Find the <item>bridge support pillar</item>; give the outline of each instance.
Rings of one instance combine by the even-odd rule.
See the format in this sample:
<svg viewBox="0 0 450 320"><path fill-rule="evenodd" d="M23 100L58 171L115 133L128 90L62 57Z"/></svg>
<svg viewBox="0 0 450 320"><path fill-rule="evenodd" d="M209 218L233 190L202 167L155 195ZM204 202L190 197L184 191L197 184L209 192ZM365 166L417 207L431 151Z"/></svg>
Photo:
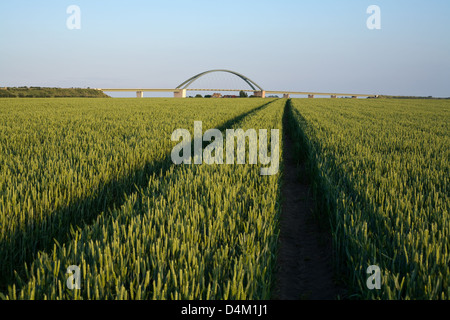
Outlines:
<svg viewBox="0 0 450 320"><path fill-rule="evenodd" d="M143 91L137 91L136 93L136 97L139 98L143 98Z"/></svg>
<svg viewBox="0 0 450 320"><path fill-rule="evenodd" d="M331 95L331 99L336 99L338 97L335 95Z"/></svg>
<svg viewBox="0 0 450 320"><path fill-rule="evenodd" d="M283 98L286 99L290 99L290 94L283 94Z"/></svg>
<svg viewBox="0 0 450 320"><path fill-rule="evenodd" d="M182 89L178 91L174 91L174 97L177 98L186 98L186 94L187 90L186 89Z"/></svg>
<svg viewBox="0 0 450 320"><path fill-rule="evenodd" d="M266 91L256 91L255 94L256 97L265 98L266 96Z"/></svg>
<svg viewBox="0 0 450 320"><path fill-rule="evenodd" d="M307 96L309 97L308 98L312 99L316 97L315 96L311 94Z"/></svg>

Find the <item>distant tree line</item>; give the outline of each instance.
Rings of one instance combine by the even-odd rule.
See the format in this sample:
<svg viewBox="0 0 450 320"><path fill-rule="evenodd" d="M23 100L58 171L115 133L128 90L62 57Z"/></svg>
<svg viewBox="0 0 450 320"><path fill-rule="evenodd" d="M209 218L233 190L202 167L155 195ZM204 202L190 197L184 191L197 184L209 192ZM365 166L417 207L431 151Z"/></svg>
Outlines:
<svg viewBox="0 0 450 320"><path fill-rule="evenodd" d="M0 98L68 98L72 97L93 98L108 98L110 97L100 90L93 89L71 88L56 88L34 87L9 87L7 88L0 89Z"/></svg>
<svg viewBox="0 0 450 320"><path fill-rule="evenodd" d="M241 98L254 98L257 96L249 96L245 91L241 90L239 93L239 96L234 96L232 97ZM200 94L196 94L195 97L190 96L189 98L213 98L213 96L209 94L205 95L204 97ZM225 96L225 98L228 97L230 96Z"/></svg>

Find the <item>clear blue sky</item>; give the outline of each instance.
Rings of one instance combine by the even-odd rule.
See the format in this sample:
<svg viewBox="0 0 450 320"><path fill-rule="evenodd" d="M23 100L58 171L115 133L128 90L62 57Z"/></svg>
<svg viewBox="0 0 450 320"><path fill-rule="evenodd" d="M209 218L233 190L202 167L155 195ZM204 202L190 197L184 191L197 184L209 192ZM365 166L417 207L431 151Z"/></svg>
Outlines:
<svg viewBox="0 0 450 320"><path fill-rule="evenodd" d="M413 1L407 0L276 0L214 0L117 1L107 0L15 0L0 2L0 86L117 87L142 87L173 88L189 77L203 71L220 68L230 69L246 75L268 90L286 90L417 95L450 96L450 0ZM81 9L81 30L68 30L66 8L71 5L78 5ZM369 5L378 5L381 9L381 30L369 30L365 24L369 16L366 12Z"/></svg>

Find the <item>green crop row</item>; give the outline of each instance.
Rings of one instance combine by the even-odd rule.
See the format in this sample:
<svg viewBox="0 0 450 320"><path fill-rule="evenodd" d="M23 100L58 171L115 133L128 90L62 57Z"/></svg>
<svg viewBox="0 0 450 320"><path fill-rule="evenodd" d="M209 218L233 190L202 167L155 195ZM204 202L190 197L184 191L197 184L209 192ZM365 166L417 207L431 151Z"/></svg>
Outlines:
<svg viewBox="0 0 450 320"><path fill-rule="evenodd" d="M109 100L84 104L77 100L68 101L66 105L28 105L22 108L10 101L9 111L0 114L4 132L15 132L14 139L4 144L9 151L2 161L28 168L1 175L12 191L2 193L2 261L11 262L21 270L3 282L9 286L1 297L8 299L269 299L277 244L277 221L279 210L279 175L260 176L260 165L173 165L168 157L175 143L169 139L176 128L193 129L194 121L203 121L203 128L280 129L285 102L261 100L219 101L169 100L148 102L136 100ZM81 290L70 290L66 285L66 270L73 264L81 269ZM19 259L9 256L22 251L30 251ZM45 244L35 245L45 237ZM25 205L31 197L31 205Z"/></svg>
<svg viewBox="0 0 450 320"><path fill-rule="evenodd" d="M320 210L326 213L331 225L338 274L347 281L350 289L349 297L369 299L450 299L450 200L449 193L450 129L450 103L446 101L352 100L292 99L289 116L294 119L298 137L303 143L302 153L306 158ZM381 270L381 289L369 290L367 268L376 264Z"/></svg>
<svg viewBox="0 0 450 320"><path fill-rule="evenodd" d="M104 100L66 99L62 100L38 99L23 100L1 99L0 105L0 288L13 280L13 270L21 271L25 262L34 259L38 251L51 249L56 238L61 243L70 239L70 228L92 222L99 213L123 202L125 195L135 191L137 186L146 186L149 175L166 169L171 165L169 156L172 145L170 134L179 127L190 127L195 119L202 118L205 125L216 126L259 107L263 102L257 100L227 101L217 102L165 99L140 100L130 99Z"/></svg>

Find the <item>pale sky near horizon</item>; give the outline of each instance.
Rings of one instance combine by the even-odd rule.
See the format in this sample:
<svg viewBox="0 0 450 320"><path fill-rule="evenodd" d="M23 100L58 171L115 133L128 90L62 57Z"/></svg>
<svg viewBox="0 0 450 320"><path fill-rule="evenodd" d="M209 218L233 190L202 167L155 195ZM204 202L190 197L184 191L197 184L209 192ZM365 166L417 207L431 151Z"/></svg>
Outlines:
<svg viewBox="0 0 450 320"><path fill-rule="evenodd" d="M191 76L210 69L229 69L244 74L268 90L283 90L429 96L450 97L450 0L416 1L412 0L306 0L243 0L211 1L202 0L130 1L96 0L1 0L0 5L0 86L103 87L173 88ZM371 4L381 7L381 30L368 30L366 23L370 15L366 11ZM65 24L70 15L66 11L70 5L77 5L81 10L81 30L69 30Z"/></svg>

